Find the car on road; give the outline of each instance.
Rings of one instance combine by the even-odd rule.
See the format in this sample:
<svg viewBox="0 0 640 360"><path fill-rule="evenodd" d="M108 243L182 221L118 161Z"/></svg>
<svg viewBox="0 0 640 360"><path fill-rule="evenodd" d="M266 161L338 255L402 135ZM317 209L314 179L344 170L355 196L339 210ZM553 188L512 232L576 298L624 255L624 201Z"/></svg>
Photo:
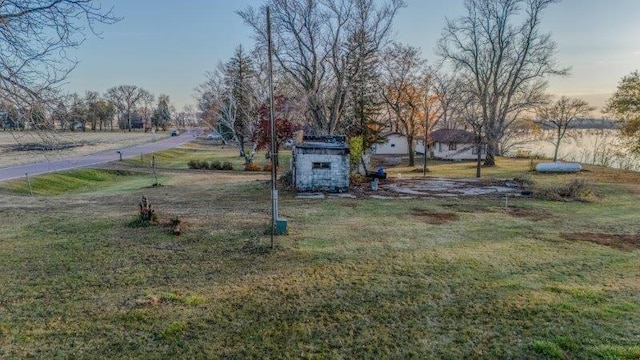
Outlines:
<svg viewBox="0 0 640 360"><path fill-rule="evenodd" d="M173 136L177 136L179 135L179 131L174 129L175 130L171 130L170 135Z"/></svg>

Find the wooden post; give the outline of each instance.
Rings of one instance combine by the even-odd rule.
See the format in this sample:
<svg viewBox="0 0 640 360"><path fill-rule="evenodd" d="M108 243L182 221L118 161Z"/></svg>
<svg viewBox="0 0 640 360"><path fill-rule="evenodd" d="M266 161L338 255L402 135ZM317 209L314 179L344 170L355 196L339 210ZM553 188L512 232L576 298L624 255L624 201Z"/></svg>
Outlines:
<svg viewBox="0 0 640 360"><path fill-rule="evenodd" d="M30 179L28 173L25 173L30 193L31 196L33 196L32 185L31 187Z"/></svg>

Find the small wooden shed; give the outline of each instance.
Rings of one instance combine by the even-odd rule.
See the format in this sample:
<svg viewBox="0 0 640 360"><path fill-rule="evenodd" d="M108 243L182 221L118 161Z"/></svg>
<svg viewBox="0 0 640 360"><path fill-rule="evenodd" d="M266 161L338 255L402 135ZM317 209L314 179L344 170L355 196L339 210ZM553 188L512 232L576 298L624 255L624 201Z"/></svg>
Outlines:
<svg viewBox="0 0 640 360"><path fill-rule="evenodd" d="M350 162L349 146L346 143L346 136L304 136L302 142L295 144L292 150L292 170L293 182L297 191L302 192L316 191L339 192L347 192L349 188Z"/></svg>

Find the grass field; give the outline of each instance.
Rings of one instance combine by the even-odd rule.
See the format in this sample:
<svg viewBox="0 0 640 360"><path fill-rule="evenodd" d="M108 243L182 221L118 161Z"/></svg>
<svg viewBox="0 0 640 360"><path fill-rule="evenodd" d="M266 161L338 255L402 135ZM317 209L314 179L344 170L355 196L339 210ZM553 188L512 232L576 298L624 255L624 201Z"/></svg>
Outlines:
<svg viewBox="0 0 640 360"><path fill-rule="evenodd" d="M528 173L529 162L499 158L498 167L483 169L486 177L505 178L524 176L543 186L555 186L579 177L592 185L594 195L591 201L554 202L528 198L511 199L506 210L502 198L367 199L296 200L291 192L281 190L280 215L288 219L289 235L277 237L273 251L266 235L270 206L268 174L236 171L185 171L188 159L234 158L232 150L178 149L157 156L168 165L161 172L162 186L152 188L153 178L131 162L116 170L81 170L36 178L36 196L28 196L23 182L0 183L3 228L0 239L0 358L478 358L637 359L640 355L640 226L637 215L640 210L640 174L589 167L578 175L541 175ZM147 227L132 227L141 194L146 194L154 205L160 224ZM430 164L429 177L472 177L476 173L471 164ZM411 167L387 169L391 177L422 177ZM183 235L172 236L166 224L177 216L183 221Z"/></svg>

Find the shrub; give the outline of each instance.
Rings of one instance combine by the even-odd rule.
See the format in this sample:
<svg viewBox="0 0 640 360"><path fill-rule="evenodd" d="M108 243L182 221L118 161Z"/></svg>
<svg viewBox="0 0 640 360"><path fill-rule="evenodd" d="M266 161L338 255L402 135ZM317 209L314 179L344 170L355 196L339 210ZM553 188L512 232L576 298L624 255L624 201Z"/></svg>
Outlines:
<svg viewBox="0 0 640 360"><path fill-rule="evenodd" d="M535 192L535 196L540 199L558 201L590 201L593 196L593 191L592 186L582 179L574 179L567 183L568 184L536 189Z"/></svg>
<svg viewBox="0 0 640 360"><path fill-rule="evenodd" d="M292 171L288 171L288 172L282 175L278 180L280 185L284 188L289 189L293 187L293 175Z"/></svg>
<svg viewBox="0 0 640 360"><path fill-rule="evenodd" d="M220 161L219 160L215 160L210 163L210 167L208 167L212 170L222 170L222 165Z"/></svg>
<svg viewBox="0 0 640 360"><path fill-rule="evenodd" d="M254 162L249 162L251 163L246 164L244 168L245 171L261 171L261 166Z"/></svg>
<svg viewBox="0 0 640 360"><path fill-rule="evenodd" d="M221 170L229 170L229 171L233 170L233 165L228 161L224 161L221 166Z"/></svg>
<svg viewBox="0 0 640 360"><path fill-rule="evenodd" d="M517 183L522 187L525 188L529 188L536 184L535 183L532 179L532 177L528 174L520 174L513 178L513 181Z"/></svg>
<svg viewBox="0 0 640 360"><path fill-rule="evenodd" d="M192 169L207 169L209 168L209 164L205 161L195 160L189 160L188 165L189 168Z"/></svg>
<svg viewBox="0 0 640 360"><path fill-rule="evenodd" d="M368 182L368 180L365 175L354 173L350 175L350 183L354 185L356 185L363 184Z"/></svg>
<svg viewBox="0 0 640 360"><path fill-rule="evenodd" d="M272 164L270 162L263 164L263 169L261 169L265 172L270 172L272 168Z"/></svg>

